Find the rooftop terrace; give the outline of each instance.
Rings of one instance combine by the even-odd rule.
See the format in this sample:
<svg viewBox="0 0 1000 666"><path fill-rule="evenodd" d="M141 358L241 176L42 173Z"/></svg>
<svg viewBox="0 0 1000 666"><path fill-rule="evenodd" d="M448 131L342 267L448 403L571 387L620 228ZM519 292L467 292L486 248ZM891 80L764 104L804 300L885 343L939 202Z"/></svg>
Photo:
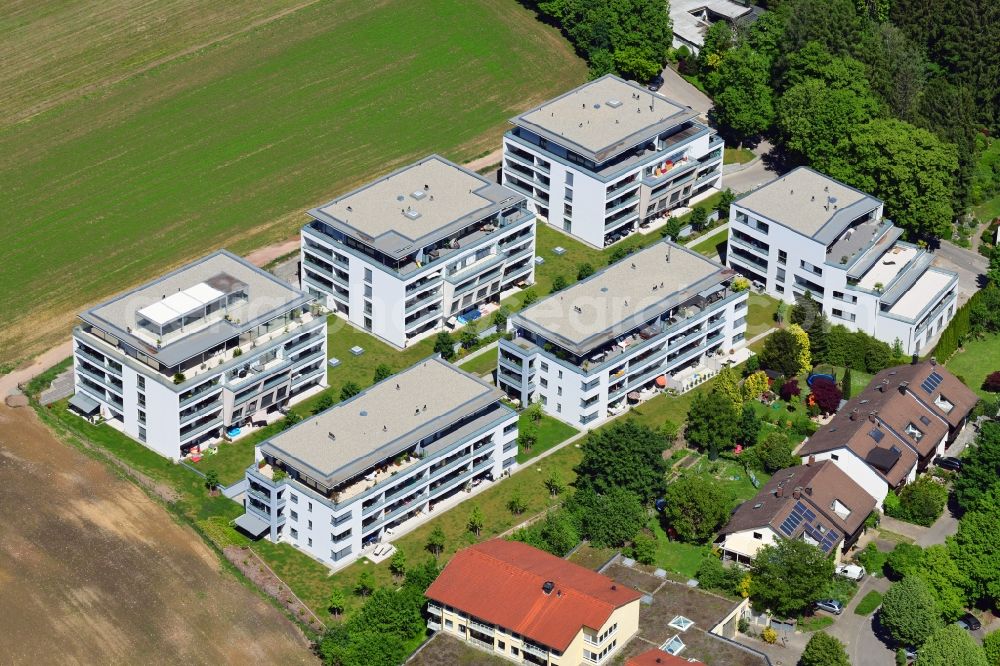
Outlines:
<svg viewBox="0 0 1000 666"><path fill-rule="evenodd" d="M354 397L277 435L261 445L261 451L282 461L331 487L388 458L393 457L413 446L422 439L498 401L501 396L496 389L438 358L432 358L423 361L370 388Z"/></svg>
<svg viewBox="0 0 1000 666"><path fill-rule="evenodd" d="M642 87L609 74L583 85L514 118L511 122L568 148L595 162L601 162L617 153L634 146L697 115L693 110L649 91Z"/></svg>
<svg viewBox="0 0 1000 666"><path fill-rule="evenodd" d="M524 197L477 174L436 155L432 156L396 171L309 211L313 217L397 259L408 255L495 213L524 201Z"/></svg>
<svg viewBox="0 0 1000 666"><path fill-rule="evenodd" d="M799 167L775 179L738 199L737 205L825 244L833 243L851 223L879 206L881 201L807 167ZM834 253L833 261L838 260L840 255L852 253L842 250Z"/></svg>
<svg viewBox="0 0 1000 666"><path fill-rule="evenodd" d="M898 243L890 249L866 272L858 283L859 288L875 291L875 287L878 283L884 289L917 255L919 251L916 247L902 243Z"/></svg>
<svg viewBox="0 0 1000 666"><path fill-rule="evenodd" d="M926 271L915 283L893 306L889 311L890 314L912 320L916 318L924 309L935 300L938 296L957 276L953 273L939 270L932 268Z"/></svg>

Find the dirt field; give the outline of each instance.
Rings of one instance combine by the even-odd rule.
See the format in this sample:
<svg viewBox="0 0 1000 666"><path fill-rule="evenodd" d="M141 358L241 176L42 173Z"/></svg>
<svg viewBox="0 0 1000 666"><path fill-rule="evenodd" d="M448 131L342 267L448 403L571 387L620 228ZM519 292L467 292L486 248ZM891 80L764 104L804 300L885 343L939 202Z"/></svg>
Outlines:
<svg viewBox="0 0 1000 666"><path fill-rule="evenodd" d="M13 410L0 405L0 523L4 528L0 546L0 617L4 618L4 631L0 632L0 652L4 664L231 663L314 663L306 641L290 621L221 568L218 559L192 531L176 524L165 509L149 500L136 486L111 474L106 467L55 440L28 408Z"/></svg>

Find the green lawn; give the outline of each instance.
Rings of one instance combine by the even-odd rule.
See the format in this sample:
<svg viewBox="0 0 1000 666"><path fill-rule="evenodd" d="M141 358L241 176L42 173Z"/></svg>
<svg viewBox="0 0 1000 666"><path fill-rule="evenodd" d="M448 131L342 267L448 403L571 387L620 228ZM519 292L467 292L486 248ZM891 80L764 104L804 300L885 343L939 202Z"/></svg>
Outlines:
<svg viewBox="0 0 1000 666"><path fill-rule="evenodd" d="M163 31L172 25L155 17L114 21L101 32L88 24L107 17L79 10L58 39L39 37L53 20L48 11L20 15L0 28L5 38L12 29L31 38L10 41L11 72L19 71L23 61L47 61L38 44L73 42L75 69L88 69L92 43L114 42L118 33L140 33L153 55L111 54L113 69L97 77L125 78L84 95L82 90L31 121L5 127L0 136L0 188L4 193L4 224L0 233L0 312L19 313L0 322L0 363L32 355L64 337L79 308L220 246L240 252L289 236L305 222L304 210L401 165L435 152L460 162L498 148L509 117L587 80L587 67L555 28L538 21L531 10L512 0L395 0L373 3L332 0L299 6L280 18L241 33L247 22L200 0L173 1L221 17L214 35L181 27L184 44L163 46ZM236 33L140 73L151 59L178 55L194 41ZM266 0L245 14L270 16L294 3ZM48 69L32 68L25 85L42 88L51 84ZM4 99L17 99L19 92L5 85Z"/></svg>
<svg viewBox="0 0 1000 666"><path fill-rule="evenodd" d="M774 317L778 307L779 301L769 296L751 291L748 302L746 339L750 339L771 328L776 326Z"/></svg>
<svg viewBox="0 0 1000 666"><path fill-rule="evenodd" d="M463 361L458 364L461 369L465 371L473 374L482 376L492 372L497 367L497 350L494 344L488 351L484 352L470 360Z"/></svg>
<svg viewBox="0 0 1000 666"><path fill-rule="evenodd" d="M882 596L877 590L872 590L867 593L859 602L854 611L855 614L864 616L869 615L877 609L882 602Z"/></svg>
<svg viewBox="0 0 1000 666"><path fill-rule="evenodd" d="M724 164L742 164L750 161L754 158L754 154L749 148L727 148L724 149Z"/></svg>
<svg viewBox="0 0 1000 666"><path fill-rule="evenodd" d="M657 546L655 558L655 565L662 568L685 576L689 578L694 578L699 567L704 559L712 554L707 546L692 545L670 540L659 522L655 517L650 523L650 527L656 538Z"/></svg>
<svg viewBox="0 0 1000 666"><path fill-rule="evenodd" d="M575 428L553 417L543 413L537 425L538 429L538 439L529 452L519 448L517 460L520 465L564 441L578 432ZM523 411L519 418L519 429L523 429L526 419L531 417Z"/></svg>
<svg viewBox="0 0 1000 666"><path fill-rule="evenodd" d="M987 375L1000 369L1000 335L992 335L979 339L970 339L965 342L962 348L945 364L953 373L962 378L963 382L983 398L995 399L997 395L983 390L982 385Z"/></svg>
<svg viewBox="0 0 1000 666"><path fill-rule="evenodd" d="M984 222L989 221L1000 216L1000 195L986 201L979 205L974 207L973 211L977 219Z"/></svg>
<svg viewBox="0 0 1000 666"><path fill-rule="evenodd" d="M725 229L713 234L695 245L691 249L710 258L715 258L717 255L721 256L724 252L728 236L728 229Z"/></svg>
<svg viewBox="0 0 1000 666"><path fill-rule="evenodd" d="M818 631L826 628L834 623L834 618L824 615L815 615L800 619L796 626L798 630L809 633Z"/></svg>

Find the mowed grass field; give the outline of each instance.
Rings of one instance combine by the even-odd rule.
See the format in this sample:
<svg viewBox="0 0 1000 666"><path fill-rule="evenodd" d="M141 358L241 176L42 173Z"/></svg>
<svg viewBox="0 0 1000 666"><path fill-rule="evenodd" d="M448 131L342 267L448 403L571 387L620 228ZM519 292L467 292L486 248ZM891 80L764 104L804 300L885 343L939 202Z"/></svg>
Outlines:
<svg viewBox="0 0 1000 666"><path fill-rule="evenodd" d="M434 151L460 163L498 148L508 117L587 79L585 66L553 28L543 25L514 0L283 1L211 3L200 0L88 3L86 11L53 1L17 4L0 22L0 54L8 64L0 80L0 221L0 363L24 359L65 338L76 313L84 306L221 246L240 252L287 237L305 221L304 211L354 186Z"/></svg>

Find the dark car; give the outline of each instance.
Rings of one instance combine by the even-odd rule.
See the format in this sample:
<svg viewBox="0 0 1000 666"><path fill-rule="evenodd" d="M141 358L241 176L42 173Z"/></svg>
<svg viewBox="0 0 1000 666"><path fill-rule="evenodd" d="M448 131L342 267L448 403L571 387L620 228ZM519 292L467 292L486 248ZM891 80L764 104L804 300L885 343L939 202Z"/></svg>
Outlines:
<svg viewBox="0 0 1000 666"><path fill-rule="evenodd" d="M934 461L937 466L949 470L959 472L962 468L962 461L957 458L949 456L937 456Z"/></svg>
<svg viewBox="0 0 1000 666"><path fill-rule="evenodd" d="M970 631L980 630L981 626L981 623L979 619L971 613L967 612L956 622L959 626Z"/></svg>
<svg viewBox="0 0 1000 666"><path fill-rule="evenodd" d="M649 90L655 92L661 89L665 82L663 77L660 74L651 79L647 86Z"/></svg>

